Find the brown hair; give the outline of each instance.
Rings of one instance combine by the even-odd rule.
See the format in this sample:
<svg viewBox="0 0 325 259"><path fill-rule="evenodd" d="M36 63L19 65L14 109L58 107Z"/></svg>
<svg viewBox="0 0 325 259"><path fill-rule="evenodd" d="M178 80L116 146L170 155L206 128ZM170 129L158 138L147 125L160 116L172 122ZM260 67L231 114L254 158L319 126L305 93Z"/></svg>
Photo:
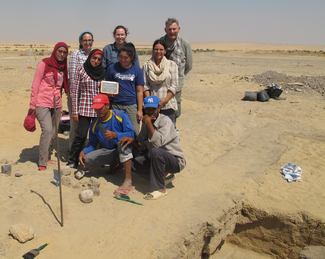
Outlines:
<svg viewBox="0 0 325 259"><path fill-rule="evenodd" d="M129 33L127 28L121 25L119 25L114 29L113 36L115 36L117 30L119 29L123 29L125 32L126 37L128 34Z"/></svg>

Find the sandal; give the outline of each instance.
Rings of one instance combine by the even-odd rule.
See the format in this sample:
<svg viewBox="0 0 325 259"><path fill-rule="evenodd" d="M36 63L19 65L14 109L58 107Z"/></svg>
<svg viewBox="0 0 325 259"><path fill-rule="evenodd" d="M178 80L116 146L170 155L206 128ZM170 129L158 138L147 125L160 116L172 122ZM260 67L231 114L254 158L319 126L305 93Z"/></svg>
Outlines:
<svg viewBox="0 0 325 259"><path fill-rule="evenodd" d="M144 199L149 200L155 200L167 195L167 189L165 193L159 192L161 191L156 190L156 191L146 193L143 197ZM149 196L151 195L152 197Z"/></svg>
<svg viewBox="0 0 325 259"><path fill-rule="evenodd" d="M131 187L130 189L124 188L119 187L119 188L114 191L114 195L117 197L125 196L127 195L135 189L135 187Z"/></svg>

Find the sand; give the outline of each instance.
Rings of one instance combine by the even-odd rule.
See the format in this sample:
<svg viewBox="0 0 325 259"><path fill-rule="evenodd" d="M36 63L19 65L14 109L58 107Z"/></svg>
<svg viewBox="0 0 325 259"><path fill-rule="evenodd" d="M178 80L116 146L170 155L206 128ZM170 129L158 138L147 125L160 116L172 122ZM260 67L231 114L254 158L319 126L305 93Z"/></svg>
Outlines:
<svg viewBox="0 0 325 259"><path fill-rule="evenodd" d="M46 171L37 171L37 158L40 127L32 134L23 128L23 121L27 113L31 86L37 62L47 56L54 44L50 43L35 43L37 61L32 55L30 62L31 69L26 69L29 50L27 43L18 43L26 46L13 46L13 42L0 42L0 119L2 127L0 137L1 142L0 157L1 164L13 164L11 177L0 173L0 258L18 258L28 251L46 243L51 242L41 253L42 258L206 258L215 251L211 258L296 258L305 245L325 245L325 193L324 186L325 115L324 96L318 92L285 91L280 97L286 97L285 101L254 102L242 101L245 91L258 91L264 89L260 85L245 79L269 70L294 76L323 76L325 64L324 46L309 46L242 43L192 43L193 49L214 49L218 51L194 53L193 69L187 77L183 92L182 115L177 125L180 132L181 144L186 156L187 166L168 189L168 196L156 201L146 201L141 198L148 189L148 182L136 174L133 175L133 183L136 188L130 197L144 206L137 205L113 199L113 191L123 182L123 171L113 176L106 174L105 169L90 170L82 180L78 181L71 175L67 177L74 184L63 187L64 227L60 226L61 215L60 210L59 189L54 185L53 172L57 165L49 165ZM8 235L10 226L19 223L24 224L34 229L37 236L32 240L22 244ZM100 183L100 196L96 196L91 204L82 204L77 196L91 177L95 177ZM289 183L282 179L279 169L289 162L299 165L303 169L302 182ZM68 138L59 133L60 161L63 166L67 158ZM150 56L140 56L140 65L145 62ZM137 46L151 46L151 43L136 43ZM94 47L103 47L106 43L96 43ZM15 173L22 173L21 178L14 177ZM71 42L72 50L78 46ZM57 159L54 153L51 159Z"/></svg>

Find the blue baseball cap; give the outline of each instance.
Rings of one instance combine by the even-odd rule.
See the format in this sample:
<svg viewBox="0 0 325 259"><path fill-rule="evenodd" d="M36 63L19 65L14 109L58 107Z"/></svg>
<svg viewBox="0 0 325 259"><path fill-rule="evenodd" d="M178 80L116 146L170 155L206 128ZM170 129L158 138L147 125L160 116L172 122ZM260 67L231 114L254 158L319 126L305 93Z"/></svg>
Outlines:
<svg viewBox="0 0 325 259"><path fill-rule="evenodd" d="M144 100L144 108L153 107L153 108L157 108L159 106L160 102L159 98L156 96L147 96L149 97L145 97Z"/></svg>

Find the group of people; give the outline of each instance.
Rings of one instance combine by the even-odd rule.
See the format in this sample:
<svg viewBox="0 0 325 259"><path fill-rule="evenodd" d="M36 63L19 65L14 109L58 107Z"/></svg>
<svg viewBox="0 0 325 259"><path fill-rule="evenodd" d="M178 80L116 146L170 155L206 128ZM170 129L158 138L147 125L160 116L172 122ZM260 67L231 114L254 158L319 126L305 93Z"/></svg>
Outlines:
<svg viewBox="0 0 325 259"><path fill-rule="evenodd" d="M150 175L150 193L145 194L144 199L157 199L167 194L165 179L168 172L173 177L174 173L181 171L185 166L184 154L180 147L179 138L176 132L176 120L181 114L181 91L184 84L185 75L192 69L192 53L190 44L178 35L180 29L178 20L170 17L165 24L166 35L154 42L152 57L140 69L138 56L134 44L125 42L128 31L124 26L117 26L113 33L115 42L104 47L103 51L92 48L94 40L93 34L89 31L82 32L79 37L80 48L73 52L69 61L69 70L67 64L68 46L60 41L55 47L50 58L44 59L38 64L32 88L29 114L35 114L41 126L42 131L39 148L39 170L46 170L47 162L56 162L51 159L51 150L55 135L55 127L58 127L62 104L61 98L63 88L68 95L68 104L70 116L70 128L68 166L76 168L79 163L83 166L88 163L98 167L109 163L111 170L121 163L125 171L125 182L115 191L115 195L126 195L134 189L131 179L131 170L132 164L142 166L147 164ZM119 82L119 93L115 95L100 94L100 85L102 80ZM149 151L145 156L133 157L133 148ZM84 147L89 132L89 143ZM56 101L56 111L54 111L54 97ZM142 127L140 131L140 121L142 121Z"/></svg>

